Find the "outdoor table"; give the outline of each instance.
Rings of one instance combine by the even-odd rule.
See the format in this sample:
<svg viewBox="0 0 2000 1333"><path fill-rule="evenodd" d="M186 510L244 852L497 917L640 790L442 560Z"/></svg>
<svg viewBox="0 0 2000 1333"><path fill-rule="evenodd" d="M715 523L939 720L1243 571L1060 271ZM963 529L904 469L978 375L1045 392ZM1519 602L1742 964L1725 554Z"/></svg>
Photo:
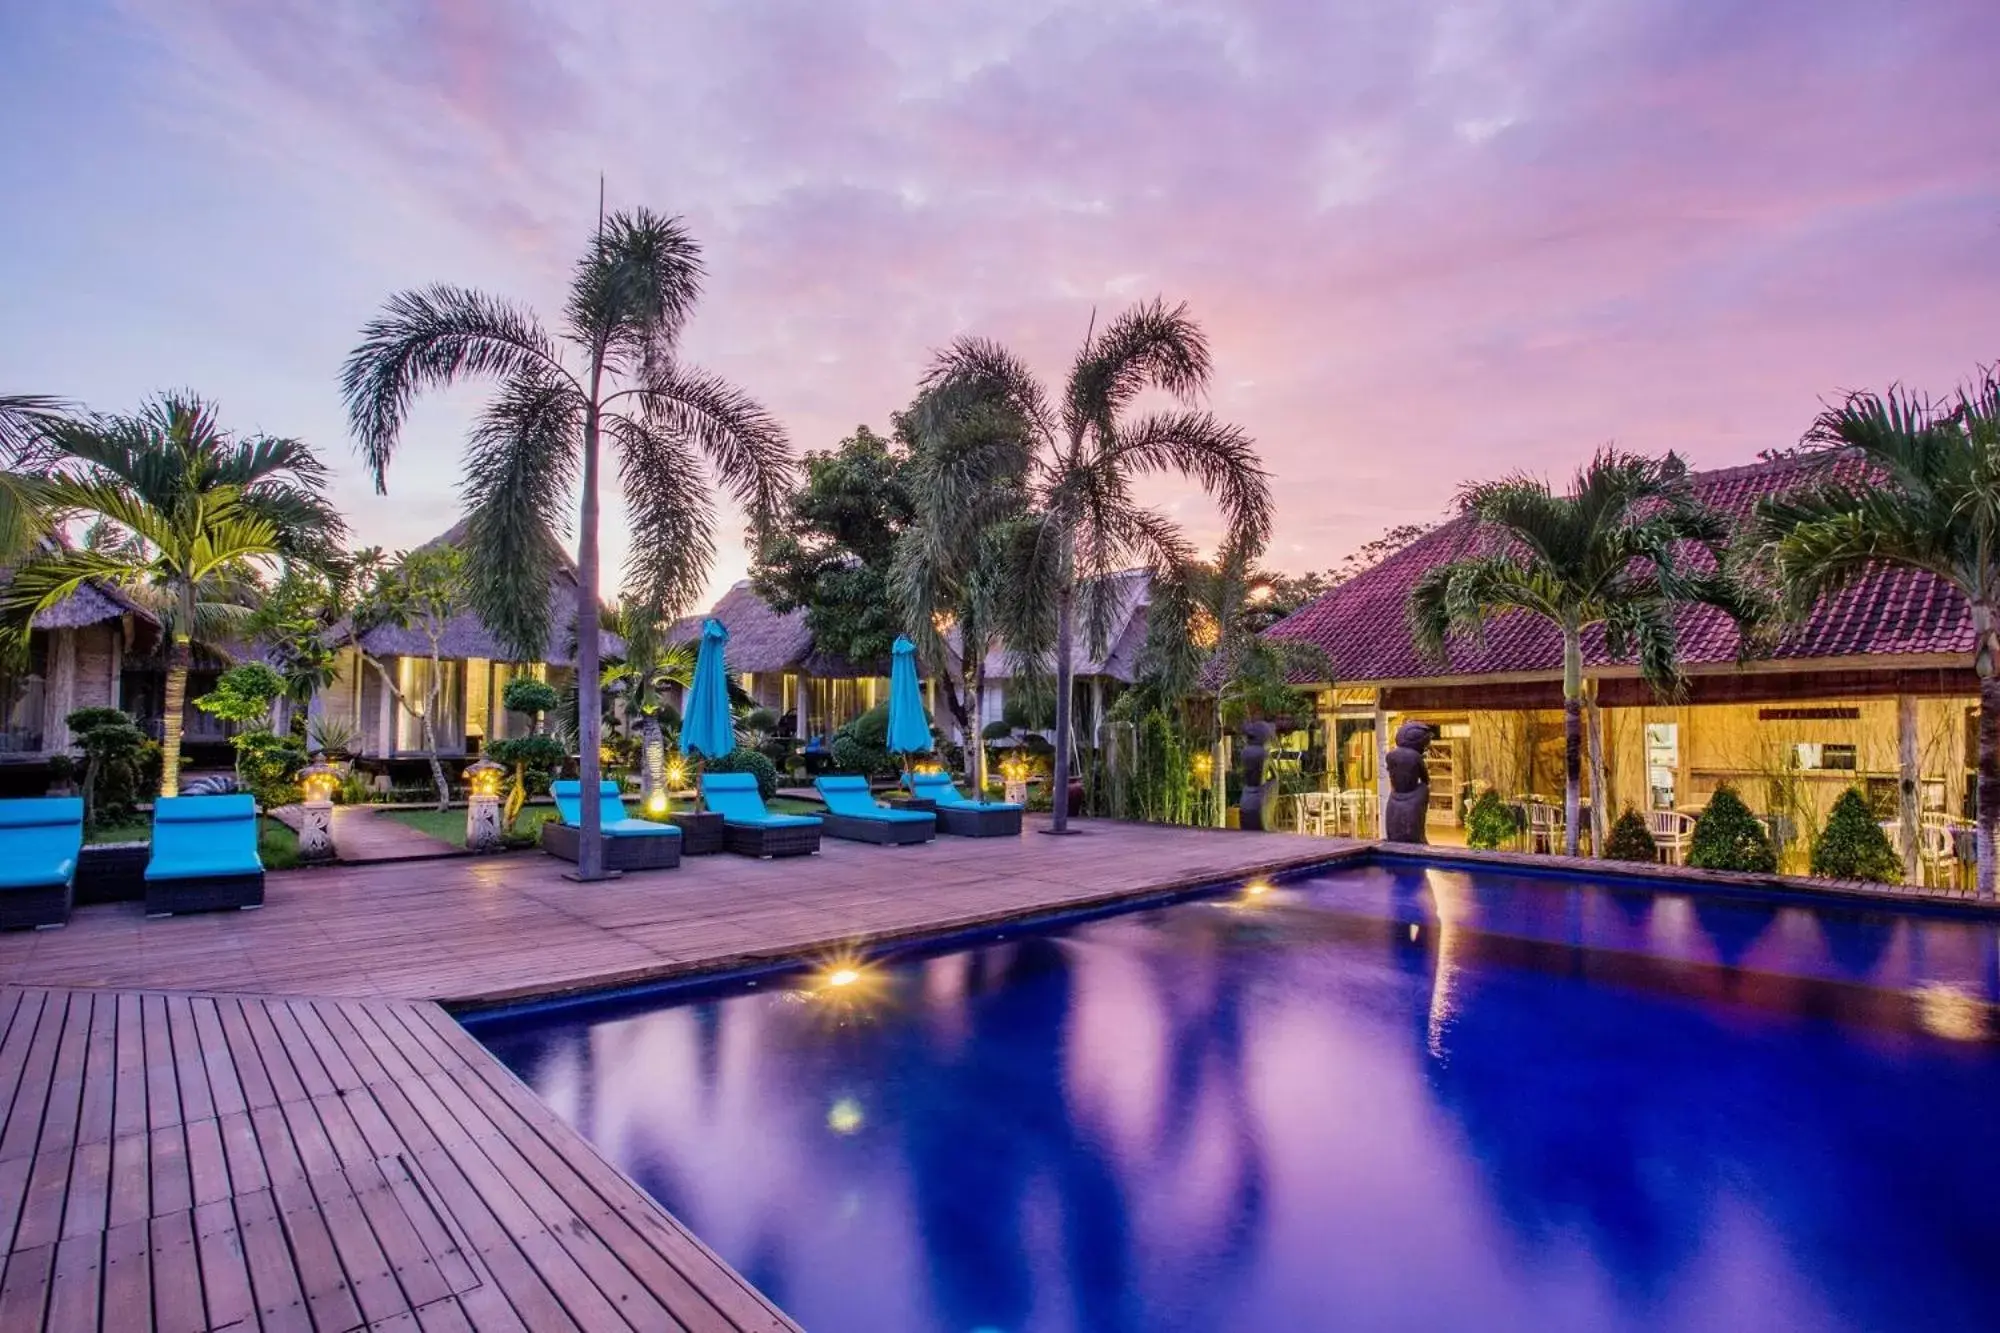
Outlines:
<svg viewBox="0 0 2000 1333"><path fill-rule="evenodd" d="M711 811L675 813L669 816L669 821L682 831L682 855L697 855L716 854L724 851L725 821L721 814Z"/></svg>
<svg viewBox="0 0 2000 1333"><path fill-rule="evenodd" d="M904 796L892 796L883 799L882 804L891 809L936 814L938 804L933 799Z"/></svg>

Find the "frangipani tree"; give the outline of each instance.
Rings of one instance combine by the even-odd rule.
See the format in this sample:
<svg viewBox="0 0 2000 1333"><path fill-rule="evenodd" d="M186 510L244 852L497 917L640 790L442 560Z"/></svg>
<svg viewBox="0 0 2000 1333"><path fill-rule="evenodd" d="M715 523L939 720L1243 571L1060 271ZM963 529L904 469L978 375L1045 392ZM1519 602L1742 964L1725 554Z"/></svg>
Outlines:
<svg viewBox="0 0 2000 1333"><path fill-rule="evenodd" d="M692 643L673 641L670 636L675 622L657 609L627 601L618 606L612 627L626 644L622 658L603 669L602 681L605 690L621 692L628 721L636 718L641 741L641 805L651 814L664 813L666 792L666 725L677 716L667 691L686 690L692 683L696 649Z"/></svg>
<svg viewBox="0 0 2000 1333"><path fill-rule="evenodd" d="M1194 555L1178 523L1135 499L1134 484L1147 475L1176 475L1193 481L1219 503L1230 538L1262 544L1273 514L1268 477L1245 433L1195 406L1207 389L1212 367L1206 337L1184 304L1169 308L1157 299L1130 308L1085 336L1059 397L1052 398L1025 364L996 342L963 338L936 357L926 385L1001 404L1022 422L1031 445L1025 520L1012 533L1005 592L1009 647L1028 671L1053 657L1055 682L1053 828L1065 832L1068 819L1074 653L1079 630L1093 657L1106 652L1118 600L1117 575L1138 567L1168 579ZM1172 408L1143 410L1139 401L1151 390L1175 402Z"/></svg>
<svg viewBox="0 0 2000 1333"><path fill-rule="evenodd" d="M1407 612L1418 646L1440 664L1449 660L1449 639L1457 633L1479 637L1490 616L1516 610L1547 620L1560 632L1565 723L1565 854L1578 853L1585 688L1582 641L1585 630L1601 626L1611 656L1636 656L1641 676L1657 690L1670 694L1682 687L1674 613L1680 605L1699 602L1720 607L1744 626L1758 619L1757 603L1748 590L1724 572L1728 522L1696 499L1685 463L1673 455L1653 460L1606 448L1578 473L1567 492L1558 495L1540 478L1518 475L1465 488L1459 507L1491 548L1427 569L1412 589Z"/></svg>
<svg viewBox="0 0 2000 1333"><path fill-rule="evenodd" d="M1857 452L1863 467L1845 473L1830 472L1813 486L1760 504L1754 530L1792 618L1803 619L1821 602L1873 571L1895 566L1927 572L1953 588L1969 602L1979 694L1977 810L1977 894L1983 901L1995 898L1995 838L2000 835L2000 377L1990 371L1952 396L1937 402L1892 387L1886 394L1858 393L1820 415L1806 438L1811 445Z"/></svg>
<svg viewBox="0 0 2000 1333"><path fill-rule="evenodd" d="M345 526L324 493L326 470L308 446L296 440L260 436L240 439L221 429L213 406L191 395L168 394L135 414L51 424L41 436L50 468L35 490L42 519L52 528L74 518L91 522L98 539L82 546L51 544L17 570L0 602L9 633L24 633L34 612L56 605L92 579L129 589L163 620L169 645L163 719L161 796L177 795L186 691L195 642L220 648L234 639L246 624L262 570L286 559L318 564L335 558Z"/></svg>
<svg viewBox="0 0 2000 1333"><path fill-rule="evenodd" d="M600 488L608 441L633 536L624 581L629 594L650 605L679 610L701 593L713 550L716 479L762 530L792 484L793 461L782 431L769 413L741 390L679 359L679 338L699 296L703 271L698 246L680 221L642 209L606 217L574 268L559 338L522 307L466 288L436 286L397 294L367 326L342 375L351 427L379 490L383 487L414 395L470 379L491 379L499 385L473 432L464 463L470 601L488 628L526 660L540 659L550 639L550 587L564 560L557 533L567 532L570 504L578 503L576 559L580 777L587 792L600 781ZM579 876L590 880L603 874L597 801L584 801Z"/></svg>

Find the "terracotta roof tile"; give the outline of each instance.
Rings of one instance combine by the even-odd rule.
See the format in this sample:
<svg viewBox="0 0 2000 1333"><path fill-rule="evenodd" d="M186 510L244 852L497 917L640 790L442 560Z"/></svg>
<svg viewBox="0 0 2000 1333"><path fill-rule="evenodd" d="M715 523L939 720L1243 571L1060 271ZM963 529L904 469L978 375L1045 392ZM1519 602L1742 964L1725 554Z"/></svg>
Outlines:
<svg viewBox="0 0 2000 1333"><path fill-rule="evenodd" d="M1483 645L1465 637L1452 642L1446 669L1417 652L1405 616L1410 589L1425 569L1473 550L1492 547L1493 539L1462 518L1452 520L1275 625L1266 633L1314 642L1331 656L1340 681L1362 682L1559 671L1561 641L1547 621L1522 613L1508 613L1489 622ZM1779 660L1973 652L1969 606L1955 590L1926 573L1884 568L1822 604L1808 622L1787 633L1769 654ZM1760 498L1801 486L1824 467L1854 467L1851 458L1810 455L1694 475L1696 494L1733 518L1746 517ZM1726 615L1707 607L1683 610L1678 624L1682 661L1689 666L1726 664L1736 660L1738 634ZM1601 632L1586 635L1585 656L1590 665L1611 665Z"/></svg>

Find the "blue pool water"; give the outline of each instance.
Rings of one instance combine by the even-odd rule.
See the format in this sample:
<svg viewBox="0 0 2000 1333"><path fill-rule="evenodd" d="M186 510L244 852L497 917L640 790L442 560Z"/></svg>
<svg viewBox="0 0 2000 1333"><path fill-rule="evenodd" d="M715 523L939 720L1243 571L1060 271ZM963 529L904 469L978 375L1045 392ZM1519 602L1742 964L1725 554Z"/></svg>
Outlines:
<svg viewBox="0 0 2000 1333"><path fill-rule="evenodd" d="M2000 1327L2000 1047L1990 1002L2000 997L2000 946L1993 923L1822 911L1790 903L1612 891L1588 880L1382 864L873 964L851 986L826 987L822 972L475 1021L479 1038L601 1150L813 1333L1395 1329L1868 1329Z"/></svg>

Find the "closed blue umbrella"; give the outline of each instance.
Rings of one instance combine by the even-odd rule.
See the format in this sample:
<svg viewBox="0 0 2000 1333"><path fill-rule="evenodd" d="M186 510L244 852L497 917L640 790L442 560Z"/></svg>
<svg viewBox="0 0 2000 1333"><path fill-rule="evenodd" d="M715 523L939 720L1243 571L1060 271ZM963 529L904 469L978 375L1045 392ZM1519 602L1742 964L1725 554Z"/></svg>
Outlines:
<svg viewBox="0 0 2000 1333"><path fill-rule="evenodd" d="M933 747L930 721L924 707L918 679L914 644L905 637L899 637L893 645L886 746L892 754L907 755L931 751Z"/></svg>
<svg viewBox="0 0 2000 1333"><path fill-rule="evenodd" d="M717 619L709 618L704 623L702 637L681 723L680 743L684 754L715 759L734 753L736 740L726 679L725 652L728 631Z"/></svg>

